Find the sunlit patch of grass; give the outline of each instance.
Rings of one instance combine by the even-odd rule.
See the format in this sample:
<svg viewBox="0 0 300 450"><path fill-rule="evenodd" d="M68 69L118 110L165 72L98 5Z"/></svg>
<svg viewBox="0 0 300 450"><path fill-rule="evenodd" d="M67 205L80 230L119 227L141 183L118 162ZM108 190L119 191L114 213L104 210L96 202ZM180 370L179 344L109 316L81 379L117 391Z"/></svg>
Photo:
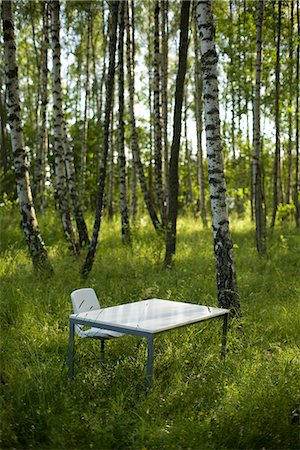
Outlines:
<svg viewBox="0 0 300 450"><path fill-rule="evenodd" d="M148 219L134 227L132 249L121 244L120 221L103 221L94 267L87 280L81 280L80 269L85 257L85 249L77 259L70 253L63 239L59 218L50 212L41 219L41 228L54 269L52 277L34 273L21 231L18 227L18 211L12 211L4 217L1 247L1 385L0 415L2 448L97 449L198 449L244 448L291 449L299 447L300 369L299 338L300 318L299 248L300 238L299 229L278 226L268 238L268 254L262 258L256 254L253 225L248 221L232 220L231 224L242 314L241 324L233 323L228 336L228 352L225 363L220 358L222 321L216 320L165 333L155 338L154 388L146 395L145 383L146 341L130 336L106 344L106 365L99 365L99 343L76 339L75 380L67 380L66 358L68 341L68 317L71 312L70 291L87 285L95 289L103 307L153 297L217 306L212 230L203 228L198 219L188 217L180 218L178 224L177 252L173 270L163 270L164 247L162 239L156 236ZM87 221L92 227L92 215Z"/></svg>

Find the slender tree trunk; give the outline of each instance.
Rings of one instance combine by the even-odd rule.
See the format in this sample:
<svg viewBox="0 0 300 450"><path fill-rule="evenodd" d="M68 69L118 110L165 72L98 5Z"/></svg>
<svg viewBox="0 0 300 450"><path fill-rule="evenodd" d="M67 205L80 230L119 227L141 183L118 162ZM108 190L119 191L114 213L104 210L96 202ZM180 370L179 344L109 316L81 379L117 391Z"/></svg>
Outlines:
<svg viewBox="0 0 300 450"><path fill-rule="evenodd" d="M262 34L263 16L264 0L258 0L257 5L257 23L256 27L257 31L256 40L256 78L255 87L254 110L254 134L253 139L254 147L253 170L253 186L255 209L256 231L256 245L259 254L263 254L266 253L266 233L265 214L263 200L262 172L261 149L260 118L260 101L261 79L262 44Z"/></svg>
<svg viewBox="0 0 300 450"><path fill-rule="evenodd" d="M96 136L96 149L95 153L96 169L97 175L100 167L100 146L101 148L100 142L103 117L103 90L105 86L105 80L107 68L107 49L109 29L108 30L109 24L106 27L105 14L105 4L104 0L101 1L102 37L102 61L101 76L99 88L99 108L97 117Z"/></svg>
<svg viewBox="0 0 300 450"><path fill-rule="evenodd" d="M37 72L37 84L35 104L35 134L34 132L35 138L35 148L34 155L36 159L40 158L39 152L40 148L39 145L40 123L40 110L41 88L41 66L42 56L39 52L36 41L36 36L34 18L34 9L35 5L34 2L29 2L30 19L32 32L32 38L35 56L35 60ZM34 167L34 179L33 194L34 200L36 197L36 187L37 183L35 170L39 165L35 162ZM35 207L37 207L37 202L35 202Z"/></svg>
<svg viewBox="0 0 300 450"><path fill-rule="evenodd" d="M1 135L0 146L1 160L3 171L4 178L2 187L0 195L2 198L2 194L4 191L7 195L10 191L6 177L8 173L9 164L8 147L8 143L6 125L7 121L6 116L6 112L4 98L4 91L2 95L2 80L0 75L0 129Z"/></svg>
<svg viewBox="0 0 300 450"><path fill-rule="evenodd" d="M195 90L195 115L196 119L197 141L197 172L198 178L199 200L199 207L201 219L204 227L207 227L207 216L205 202L204 173L203 160L202 137L203 122L202 121L203 114L202 99L202 83L200 75L201 73L201 66L199 52L199 48L197 26L197 15L196 2L194 2L193 26L194 48L195 55L194 66Z"/></svg>
<svg viewBox="0 0 300 450"><path fill-rule="evenodd" d="M92 26L91 5L88 1L87 24L87 28L86 51L86 63L85 86L85 101L83 122L82 133L81 158L81 168L80 191L80 197L83 198L84 194L85 187L86 173L86 165L87 161L86 154L86 150L88 130L88 115L90 92L90 49Z"/></svg>
<svg viewBox="0 0 300 450"><path fill-rule="evenodd" d="M153 55L151 43L152 43L152 25L153 21L152 12L152 4L150 1L148 12L148 30L147 34L148 42L148 60L149 94L148 98L149 112L149 148L148 171L148 183L149 193L152 199L154 199L153 190L153 143L154 139L153 120L153 62Z"/></svg>
<svg viewBox="0 0 300 450"><path fill-rule="evenodd" d="M214 27L211 0L198 0L197 6L198 20L202 58L203 90L204 98L205 124L207 148L210 194L212 213L212 223L213 229L215 258L219 306L225 308L230 308L234 313L238 312L240 305L237 290L236 275L233 258L232 249L233 247L229 227L229 220L226 205L226 187L223 167L222 146L220 131L220 124L217 69L218 60L214 40Z"/></svg>
<svg viewBox="0 0 300 450"><path fill-rule="evenodd" d="M110 22L111 20L109 36L109 65L106 83L106 100L105 109L104 132L102 154L99 177L96 208L93 232L91 242L87 256L81 272L83 276L87 276L92 268L96 251L99 232L101 223L106 174L107 158L108 152L110 119L112 108L113 94L115 71L115 59L117 35L118 12L119 8L119 1L112 1L110 3Z"/></svg>
<svg viewBox="0 0 300 450"><path fill-rule="evenodd" d="M235 132L236 134L235 125L235 121L236 115L235 117L236 109L235 92L234 83L232 79L231 82L231 102L232 106L231 111L231 136L232 156L234 161L236 158L236 145ZM232 34L229 44L231 48L231 56L230 61L231 67L234 67L234 60L233 56L234 50L234 46L233 42L234 34ZM229 0L230 10L230 22L234 30L233 6L233 0Z"/></svg>
<svg viewBox="0 0 300 450"><path fill-rule="evenodd" d="M126 161L124 144L125 136L124 111L124 35L125 27L124 20L125 6L124 2L120 2L119 21L119 31L118 54L118 92L119 100L118 121L119 125L118 134L119 171L120 183L120 203L121 223L122 241L126 244L131 244L131 239L128 208L127 192L126 177Z"/></svg>
<svg viewBox="0 0 300 450"><path fill-rule="evenodd" d="M35 267L43 271L53 271L48 258L46 249L41 237L35 212L33 203L28 170L28 163L26 160L26 154L21 122L18 71L16 59L16 47L14 26L12 8L12 1L7 0L2 3L2 15L4 38L4 49L6 68L6 76L7 102L9 114L9 122L11 130L11 136L18 197L22 221L22 226L33 263Z"/></svg>
<svg viewBox="0 0 300 450"><path fill-rule="evenodd" d="M178 168L181 132L182 120L182 110L184 85L187 63L188 37L189 24L190 0L186 0L181 2L180 33L179 54L178 65L178 70L176 79L175 98L173 129L173 137L171 149L169 172L169 178L168 197L169 201L168 206L168 220L166 234L166 250L164 263L166 267L170 267L172 264L172 255L174 255L176 250L176 231L178 207L178 191L179 187L178 180Z"/></svg>
<svg viewBox="0 0 300 450"><path fill-rule="evenodd" d="M63 131L64 152L66 171L68 185L68 189L70 196L72 204L72 208L76 223L79 239L79 243L80 247L84 246L89 245L90 242L88 234L87 226L84 218L80 196L79 196L77 187L74 160L73 149L69 144L69 140L67 135L65 119L62 123Z"/></svg>
<svg viewBox="0 0 300 450"><path fill-rule="evenodd" d="M52 70L53 74L53 100L54 122L54 130L55 136L54 140L55 162L56 189L63 227L66 239L69 242L74 253L77 254L78 252L74 228L72 223L69 204L66 180L66 173L64 149L63 126L63 114L62 101L61 82L60 39L60 5L59 1L53 0L50 2L51 12L51 39L53 59L53 66Z"/></svg>
<svg viewBox="0 0 300 450"><path fill-rule="evenodd" d="M185 151L186 169L187 173L186 192L186 204L189 205L193 204L193 194L192 185L191 164L191 152L189 147L188 134L188 117L187 113L188 109L187 102L187 89L186 89L184 101L184 129L185 147Z"/></svg>
<svg viewBox="0 0 300 450"><path fill-rule="evenodd" d="M125 16L127 36L126 54L127 58L127 70L129 90L129 111L130 117L131 139L133 158L139 179L144 200L153 225L156 231L161 231L161 225L153 205L147 186L143 165L140 158L140 153L135 119L134 106L134 85L133 62L134 54L133 54L131 34L131 26L129 18L128 3L126 0L125 11Z"/></svg>
<svg viewBox="0 0 300 450"><path fill-rule="evenodd" d="M273 228L275 224L276 217L278 205L280 202L279 195L281 190L280 188L281 170L280 166L281 162L280 153L280 107L279 103L280 99L280 51L281 29L281 7L282 5L281 0L278 0L278 23L277 46L276 56L275 79L275 125L276 131L275 154L274 159L273 182L273 207L271 223L271 228Z"/></svg>
<svg viewBox="0 0 300 450"><path fill-rule="evenodd" d="M161 88L160 83L161 77L161 73L160 69L161 65L160 43L159 34L160 0L155 0L154 9L154 21L155 25L154 32L154 62L153 66L154 72L154 86L153 90L154 102L154 150L155 172L155 192L156 202L159 208L161 215L162 223L165 223L165 211L163 198L162 177L162 131L161 108Z"/></svg>
<svg viewBox="0 0 300 450"><path fill-rule="evenodd" d="M296 84L297 88L296 101L296 159L295 163L296 167L295 176L294 201L296 211L295 212L295 216L296 226L299 227L300 225L300 216L299 193L300 188L299 169L299 92L300 88L299 71L300 49L300 31L299 8L299 0L297 0L297 31L298 37L297 50L296 73Z"/></svg>
<svg viewBox="0 0 300 450"><path fill-rule="evenodd" d="M114 213L113 204L114 182L114 149L115 145L114 128L114 111L113 113L114 105L114 91L113 93L112 108L110 125L109 140L108 161L109 159L108 169L108 173L107 206L108 220L112 220Z"/></svg>
<svg viewBox="0 0 300 450"><path fill-rule="evenodd" d="M35 173L35 206L43 211L46 206L45 194L46 172L46 165L48 150L47 112L48 102L48 57L49 35L49 11L47 2L42 2L43 20L43 29L41 57L42 61L41 74L41 123L39 131L39 142L38 151L36 157L34 175Z"/></svg>
<svg viewBox="0 0 300 450"><path fill-rule="evenodd" d="M288 161L287 174L286 204L289 204L292 198L292 105L294 96L293 83L293 60L294 32L294 17L293 12L294 8L294 4L293 0L290 3L291 13L290 17L289 38L289 94L288 117L288 153L287 157Z"/></svg>
<svg viewBox="0 0 300 450"><path fill-rule="evenodd" d="M92 59L93 85L93 93L95 102L96 110L96 117L99 118L101 114L100 111L100 103L99 86L97 72L97 67L96 46L96 42L98 41L99 37L99 29L95 34L94 31L94 12L92 9L91 16L91 49L92 53L91 55Z"/></svg>
<svg viewBox="0 0 300 450"><path fill-rule="evenodd" d="M162 131L163 153L163 178L164 184L163 194L164 210L164 214L166 214L168 202L168 189L169 167L169 154L168 131L168 4L168 0L161 0L162 29L162 33L161 72L161 81L162 79L161 88L162 116Z"/></svg>

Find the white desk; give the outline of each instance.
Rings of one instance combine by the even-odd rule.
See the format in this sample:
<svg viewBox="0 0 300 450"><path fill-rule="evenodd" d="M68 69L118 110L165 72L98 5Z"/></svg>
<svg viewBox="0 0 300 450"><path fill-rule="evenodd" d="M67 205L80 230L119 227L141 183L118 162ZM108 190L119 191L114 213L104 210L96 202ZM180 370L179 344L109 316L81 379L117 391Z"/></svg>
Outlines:
<svg viewBox="0 0 300 450"><path fill-rule="evenodd" d="M74 330L75 324L111 330L127 334L147 337L148 343L147 374L147 386L151 387L153 366L153 341L156 334L172 329L222 316L224 317L221 355L225 358L229 310L187 303L158 299L155 298L92 311L70 315L70 329L69 342L68 363L69 367L68 374L69 378L73 378L73 364Z"/></svg>

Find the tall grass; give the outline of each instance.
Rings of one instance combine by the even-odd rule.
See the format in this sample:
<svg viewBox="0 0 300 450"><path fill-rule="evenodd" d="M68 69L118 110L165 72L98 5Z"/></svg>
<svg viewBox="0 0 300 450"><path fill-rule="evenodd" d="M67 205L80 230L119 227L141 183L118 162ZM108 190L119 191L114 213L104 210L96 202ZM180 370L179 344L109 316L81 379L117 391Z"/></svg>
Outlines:
<svg viewBox="0 0 300 450"><path fill-rule="evenodd" d="M146 298L157 297L217 306L211 230L203 230L197 220L185 217L179 221L177 253L174 270L162 270L164 243L154 234L148 221L142 221L133 231L133 248L128 250L121 243L119 222L103 223L95 264L87 282L81 279L79 273L84 257L84 251L78 259L69 254L60 229L60 224L52 212L40 220L42 234L47 245L55 273L50 278L34 273L18 223L18 213L12 209L6 211L2 219L1 242L1 410L0 415L2 448L35 449L230 449L234 448L257 449L299 449L300 372L299 330L300 268L299 260L300 233L291 226L279 226L268 239L269 255L260 259L256 253L252 223L231 220L242 312L242 326L233 323L229 333L228 352L225 363L219 359L221 322L213 321L162 334L155 340L154 383L151 391L145 396L146 343L140 338L128 337L108 343L104 367L99 364L99 349L96 342L76 340L75 380L67 380L66 358L68 341L68 317L71 312L70 291L85 286L94 287L104 307Z"/></svg>

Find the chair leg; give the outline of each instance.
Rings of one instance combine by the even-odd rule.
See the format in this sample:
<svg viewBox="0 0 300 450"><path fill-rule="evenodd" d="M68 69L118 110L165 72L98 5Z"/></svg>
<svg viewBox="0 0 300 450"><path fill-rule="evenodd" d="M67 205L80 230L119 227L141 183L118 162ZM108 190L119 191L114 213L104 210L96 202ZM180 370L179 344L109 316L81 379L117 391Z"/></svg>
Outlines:
<svg viewBox="0 0 300 450"><path fill-rule="evenodd" d="M100 355L100 362L103 363L104 363L104 356L105 340L103 339L101 339Z"/></svg>

